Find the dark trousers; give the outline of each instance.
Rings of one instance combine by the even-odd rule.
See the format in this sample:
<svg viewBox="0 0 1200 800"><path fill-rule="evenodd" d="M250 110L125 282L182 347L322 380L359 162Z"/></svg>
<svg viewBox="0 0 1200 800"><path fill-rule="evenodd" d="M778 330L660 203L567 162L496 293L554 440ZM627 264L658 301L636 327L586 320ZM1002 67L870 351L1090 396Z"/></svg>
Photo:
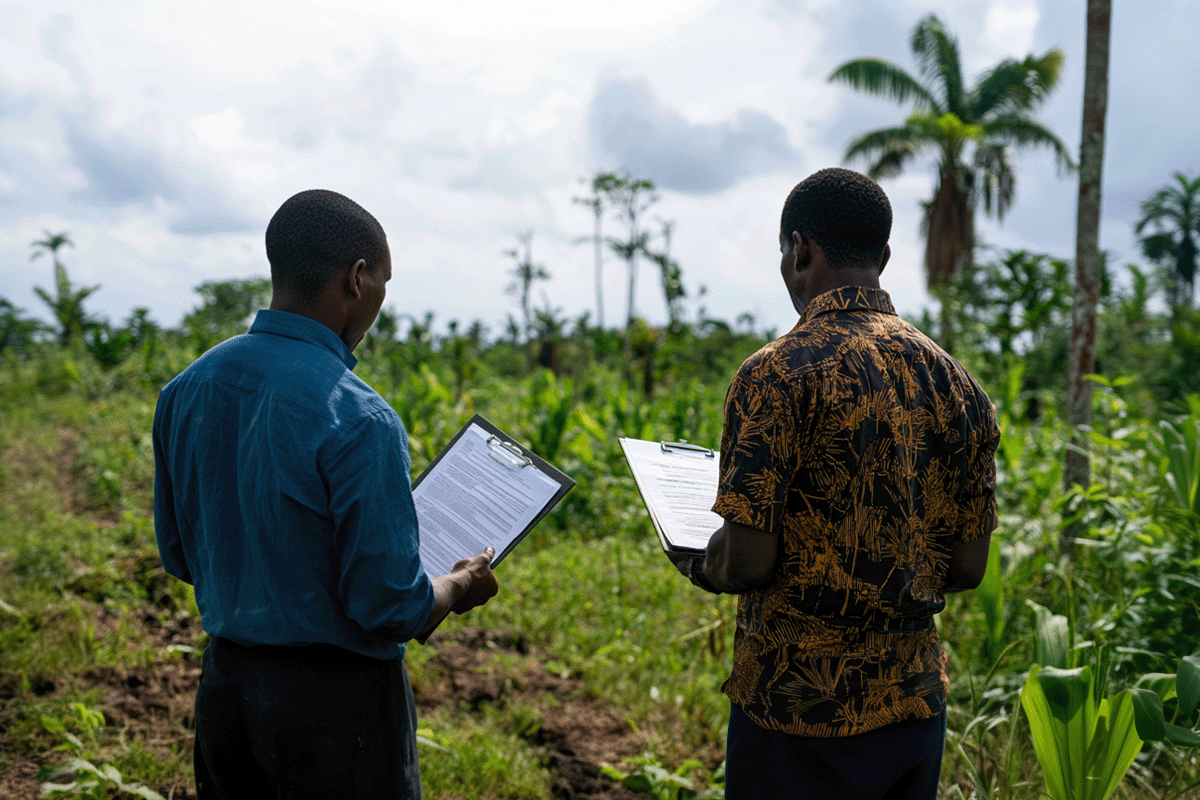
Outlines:
<svg viewBox="0 0 1200 800"><path fill-rule="evenodd" d="M855 736L831 738L804 737L770 731L757 725L735 704L731 704L731 717L728 730L726 772L726 800L773 800L792 797L798 800L936 800L945 735L946 711L931 719L899 723Z"/></svg>
<svg viewBox="0 0 1200 800"><path fill-rule="evenodd" d="M380 661L327 645L300 647L246 647L215 637L204 653L202 674L196 700L195 770L199 800L307 800L349 800L421 798L416 751L416 709L403 661Z"/></svg>

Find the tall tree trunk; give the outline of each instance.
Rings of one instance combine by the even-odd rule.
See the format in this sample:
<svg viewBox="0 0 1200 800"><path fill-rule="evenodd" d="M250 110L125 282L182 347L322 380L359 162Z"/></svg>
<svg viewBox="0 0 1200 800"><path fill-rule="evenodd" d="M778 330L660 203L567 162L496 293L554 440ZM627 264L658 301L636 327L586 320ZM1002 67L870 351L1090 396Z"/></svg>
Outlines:
<svg viewBox="0 0 1200 800"><path fill-rule="evenodd" d="M597 328L604 330L603 287L602 282L603 260L602 252L603 248L602 225L602 208L598 196L594 208L594 235L593 239L595 252L595 286L597 309Z"/></svg>
<svg viewBox="0 0 1200 800"><path fill-rule="evenodd" d="M1068 489L1077 486L1085 488L1090 485L1090 464L1088 432L1091 422L1092 385L1084 377L1094 371L1097 309L1102 267L1099 246L1099 231L1111 21L1111 0L1088 0L1086 15L1086 51L1079 170L1075 269L1076 273L1070 340L1067 417L1072 432L1064 467L1064 486ZM1060 550L1073 558L1074 540L1082 531L1079 522L1062 528Z"/></svg>
<svg viewBox="0 0 1200 800"><path fill-rule="evenodd" d="M940 305L940 320L939 343L950 353L954 347L954 305L952 295L955 281L973 262L974 234L974 212L967 190L962 186L955 164L947 157L940 168L938 183L933 199L928 208L925 224L926 242L925 265L928 288L938 297Z"/></svg>
<svg viewBox="0 0 1200 800"><path fill-rule="evenodd" d="M635 297L637 258L637 250L633 249L630 253L627 263L628 284L627 307L627 319L623 347L623 353L626 371L630 369L632 358L632 345L631 338L635 315ZM636 227L631 226L631 242L637 240Z"/></svg>

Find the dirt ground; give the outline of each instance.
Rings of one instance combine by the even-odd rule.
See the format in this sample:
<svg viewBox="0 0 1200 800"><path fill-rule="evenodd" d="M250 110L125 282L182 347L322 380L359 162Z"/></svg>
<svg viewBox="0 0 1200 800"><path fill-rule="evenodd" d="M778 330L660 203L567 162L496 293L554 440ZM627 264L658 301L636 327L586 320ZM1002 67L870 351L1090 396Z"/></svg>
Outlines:
<svg viewBox="0 0 1200 800"><path fill-rule="evenodd" d="M632 729L621 712L589 696L581 682L556 676L541 666L542 660L519 634L470 629L437 635L426 645L433 653L413 685L420 715L425 716L442 709L473 709L486 702L501 707L511 702L538 706L543 714L541 726L529 739L542 752L551 775L553 796L570 800L629 800L643 797L601 775L601 764L617 764L644 751L644 738ZM194 696L200 673L198 653L144 667L94 669L78 678L82 688L101 688L100 710L121 741L141 740L150 748L178 748L189 753L192 741ZM0 797L4 800L34 800L40 797L39 765L30 760L0 759ZM16 695L16 676L0 676L0 752L12 752L1 709ZM153 787L170 800L192 800L195 786L181 778L177 783ZM161 631L165 643L190 635L187 630ZM60 689L51 683L33 686L35 693L50 694Z"/></svg>

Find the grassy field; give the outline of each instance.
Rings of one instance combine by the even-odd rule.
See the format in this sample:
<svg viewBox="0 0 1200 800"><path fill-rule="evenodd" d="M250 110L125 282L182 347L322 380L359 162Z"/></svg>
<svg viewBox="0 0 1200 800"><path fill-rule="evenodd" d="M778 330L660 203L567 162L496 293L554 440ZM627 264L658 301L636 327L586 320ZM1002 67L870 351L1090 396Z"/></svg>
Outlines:
<svg viewBox="0 0 1200 800"><path fill-rule="evenodd" d="M498 570L501 592L488 606L447 622L426 646L411 645L408 663L421 712L423 781L429 798L631 797L637 790L672 799L719 793L727 703L718 689L729 668L735 600L695 591L663 557L616 441L618 435L718 443L725 382L711 378L676 381L650 399L598 363L574 380L544 371L508 378L499 370L458 382L452 363L432 357L417 366L368 349L359 370L405 419L418 472L469 416L480 412L572 475L579 485ZM81 354L53 351L0 366L0 797L37 797L42 783L77 784L61 793L79 797L191 797L191 704L205 638L189 588L162 573L153 537L151 419L158 388L194 354L164 347L104 370ZM1029 422L1016 412L1030 401L1018 386L988 386L1005 424L999 462L1002 519L992 572L981 590L952 598L938 624L952 663L950 726L943 777L944 798L1038 798L1044 777L1019 698L1032 664L1044 659L1047 636L1064 632L1069 666L1087 664L1102 676L1097 691L1112 696L1152 672L1169 672L1199 644L1200 550L1195 503L1200 447L1172 460L1160 422L1195 434L1200 413L1150 418L1119 385L1103 387L1097 401L1095 485L1086 493L1063 493L1060 466L1067 436L1053 413L1053 395L1038 397L1045 414ZM1143 747L1115 796L1167 800L1196 796L1200 770L1190 749L1150 743ZM1074 518L1087 530L1072 561L1058 555L1059 530Z"/></svg>

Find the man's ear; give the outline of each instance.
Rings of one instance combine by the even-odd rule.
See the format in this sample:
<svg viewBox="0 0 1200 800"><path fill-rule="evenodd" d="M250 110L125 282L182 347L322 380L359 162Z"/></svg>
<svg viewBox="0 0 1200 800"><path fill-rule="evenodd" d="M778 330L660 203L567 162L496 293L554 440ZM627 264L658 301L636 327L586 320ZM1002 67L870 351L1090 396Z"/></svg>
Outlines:
<svg viewBox="0 0 1200 800"><path fill-rule="evenodd" d="M878 271L881 274L889 261L891 252L890 249L890 244L885 244Z"/></svg>
<svg viewBox="0 0 1200 800"><path fill-rule="evenodd" d="M792 237L792 247L794 262L794 269L798 272L807 266L811 258L811 242L798 231L793 231L791 235Z"/></svg>
<svg viewBox="0 0 1200 800"><path fill-rule="evenodd" d="M366 260L360 258L352 265L349 268L346 275L346 295L355 299L360 299L362 295L362 287L366 265Z"/></svg>

